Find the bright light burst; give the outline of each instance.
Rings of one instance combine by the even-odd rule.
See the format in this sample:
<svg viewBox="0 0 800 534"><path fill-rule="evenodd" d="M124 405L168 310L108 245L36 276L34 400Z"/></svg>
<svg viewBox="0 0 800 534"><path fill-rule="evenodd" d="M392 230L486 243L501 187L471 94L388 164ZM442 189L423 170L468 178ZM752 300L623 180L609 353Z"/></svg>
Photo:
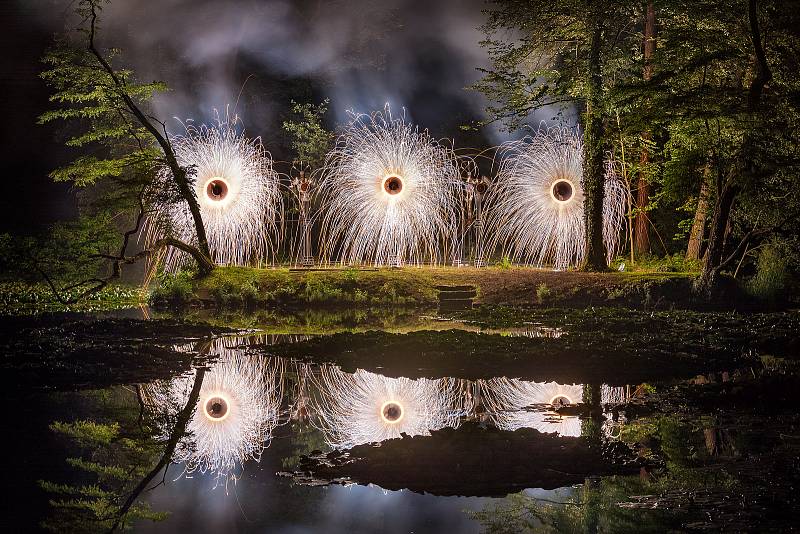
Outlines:
<svg viewBox="0 0 800 534"><path fill-rule="evenodd" d="M495 184L490 190L487 199L487 229L491 239L491 248L499 247L514 261L536 266L551 265L556 269L562 270L580 263L586 255L585 228L583 219L584 195L582 182L583 148L579 134L567 128L539 129L535 136L504 145L502 151L504 155ZM615 173L610 161L606 166L605 192L603 208L603 235L609 263L618 250L625 207L625 186Z"/></svg>
<svg viewBox="0 0 800 534"><path fill-rule="evenodd" d="M584 386L580 384L565 385L554 382L535 382L503 377L497 377L489 380L478 380L475 385L476 396L488 418L499 429L512 431L522 428L533 428L543 433L555 433L561 436L581 436L581 422L577 416L563 416L554 411L563 406L582 403ZM618 404L625 400L625 389L621 387L614 387L603 384L600 389L601 405Z"/></svg>
<svg viewBox="0 0 800 534"><path fill-rule="evenodd" d="M393 118L388 107L383 112L370 115L354 114L351 122L327 158L321 190L323 214L321 240L322 258L349 264L397 265L401 264L440 263L447 257L456 240L459 180L459 172L453 151L424 131L405 122L405 117Z"/></svg>
<svg viewBox="0 0 800 534"><path fill-rule="evenodd" d="M237 340L220 340L213 341L211 352L220 354L218 363L205 373L197 405L187 426L187 433L179 442L173 457L174 462L184 464L184 473L188 475L196 471L215 473L217 482L235 480L247 460L260 460L261 453L270 441L274 428L278 425L282 398L283 368L281 360L249 355L230 348ZM163 431L163 439L168 439L171 430L170 423L187 402L195 379L194 373L168 381L157 381L144 388L144 395Z"/></svg>
<svg viewBox="0 0 800 534"><path fill-rule="evenodd" d="M431 431L446 427L458 428L461 418L466 412L461 382L453 379L427 379L389 378L362 370L352 374L346 373L333 366L323 366L320 371L318 387L319 395L315 402L314 410L328 444L335 448L348 449L360 444L379 442L400 437L401 432L410 436L429 435Z"/></svg>
<svg viewBox="0 0 800 534"><path fill-rule="evenodd" d="M198 200L213 260L219 264L243 265L264 260L273 255L280 239L279 220L283 213L282 198L279 188L279 177L273 168L271 156L264 149L259 138L247 139L240 129L238 116L229 121L217 120L216 125L195 127L191 122L184 124L186 133L170 138L179 164L194 174L194 192ZM153 243L165 235L171 235L187 243L197 243L193 218L184 202L163 202L157 209L156 216L148 222L147 241ZM172 248L167 251L164 262L165 270L174 271L187 262L188 255ZM159 179L166 187L170 187L171 181L165 170Z"/></svg>
<svg viewBox="0 0 800 534"><path fill-rule="evenodd" d="M498 429L512 431L522 428L533 428L544 433L556 433L562 436L580 436L581 430L580 420L575 416L561 416L553 411L557 408L582 402L584 388L580 385L563 385L553 382L541 383L500 377L487 380L479 380L476 384L477 395L489 418Z"/></svg>

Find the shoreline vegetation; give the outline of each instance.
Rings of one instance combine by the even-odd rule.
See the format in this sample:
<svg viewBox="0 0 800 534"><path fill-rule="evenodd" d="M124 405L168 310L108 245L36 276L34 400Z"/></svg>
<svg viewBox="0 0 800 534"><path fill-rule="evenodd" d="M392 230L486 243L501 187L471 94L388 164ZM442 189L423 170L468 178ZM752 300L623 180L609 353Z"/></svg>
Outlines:
<svg viewBox="0 0 800 534"><path fill-rule="evenodd" d="M481 268L461 267L350 268L336 267L309 269L277 268L219 267L206 276L198 277L187 271L157 276L149 287L119 284L109 286L89 300L70 306L60 305L44 286L10 282L0 283L2 315L25 315L63 311L101 311L151 305L156 309L183 308L255 309L259 308L300 309L311 307L392 307L425 310L434 309L439 303L439 291L444 288L464 288L475 293L474 304L480 306L507 306L515 308L576 308L594 306L624 307L641 310L695 309L700 310L750 310L790 308L793 302L790 291L779 300L758 298L745 285L729 278L726 289L720 297L712 301L698 299L692 292L692 285L698 273L685 268L690 267L667 258L644 265L642 270L590 273L570 271L555 271L525 267L494 266Z"/></svg>

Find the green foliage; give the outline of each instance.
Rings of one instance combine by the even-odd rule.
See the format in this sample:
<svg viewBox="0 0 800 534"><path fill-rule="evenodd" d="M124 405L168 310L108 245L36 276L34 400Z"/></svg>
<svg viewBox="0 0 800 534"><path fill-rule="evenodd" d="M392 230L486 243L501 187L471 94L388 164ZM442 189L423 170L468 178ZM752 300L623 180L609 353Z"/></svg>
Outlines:
<svg viewBox="0 0 800 534"><path fill-rule="evenodd" d="M121 505L139 481L150 469L160 452L160 445L153 439L148 427L137 422L138 409L131 407L137 404L128 393L108 398L96 393L81 393L84 402L93 400L93 417L70 422L56 421L50 425L51 430L67 442L69 450L77 453L65 460L74 471L68 482L39 481L39 486L50 495L50 515L40 524L43 529L55 532L107 532L119 514ZM141 519L159 521L166 518L166 513L152 511L147 504L140 501L135 503L126 517L127 525Z"/></svg>
<svg viewBox="0 0 800 534"><path fill-rule="evenodd" d="M487 37L481 44L486 48L492 63L490 69L481 69L484 77L471 87L485 94L493 104L488 107L489 121L501 120L512 130L519 128L533 111L549 105L583 103L589 95L588 75L591 61L591 39L596 28L600 28L601 38L600 60L602 64L607 85L618 83L628 75L631 63L638 59L633 51L638 50L641 36L626 29L640 19L642 12L641 5L620 3L609 5L586 2L549 2L545 1L521 2L497 0L488 12L488 19L483 29Z"/></svg>
<svg viewBox="0 0 800 534"><path fill-rule="evenodd" d="M428 277L401 270L384 269L377 271L360 271L354 268L316 272L291 272L287 269L270 269L262 270L243 267L221 267L214 270L210 275L192 283L194 295L207 291L218 305L231 307L256 304L282 305L287 306L313 304L337 305L354 303L361 304L429 305L436 302L436 292L431 281Z"/></svg>
<svg viewBox="0 0 800 534"><path fill-rule="evenodd" d="M176 273L160 273L157 278L157 284L150 294L150 300L154 305L161 306L181 306L187 304L194 296L193 284L192 280L193 274L191 271L180 271Z"/></svg>
<svg viewBox="0 0 800 534"><path fill-rule="evenodd" d="M540 305L550 298L552 292L550 288L548 287L546 283L542 283L537 286L536 293L537 299Z"/></svg>
<svg viewBox="0 0 800 534"><path fill-rule="evenodd" d="M292 149L295 153L294 163L317 169L322 168L326 155L334 142L334 133L325 129L323 119L330 101L326 99L318 105L310 103L299 103L292 100L291 106L292 117L282 123L282 128L290 137Z"/></svg>
<svg viewBox="0 0 800 534"><path fill-rule="evenodd" d="M553 500L547 499L539 500L523 493L511 495L498 504L488 505L480 512L470 514L480 521L485 532L503 534L536 532L545 533L576 532L664 532L679 525L663 511L646 511L621 508L617 503L624 502L631 495L647 493L650 485L641 481L636 477L607 477L595 483L587 481L571 495L560 496Z"/></svg>
<svg viewBox="0 0 800 534"><path fill-rule="evenodd" d="M503 258L499 261L497 265L500 269L505 269L503 270L509 269L513 266L512 262L509 256L506 255L506 256L501 257Z"/></svg>
<svg viewBox="0 0 800 534"><path fill-rule="evenodd" d="M616 270L620 265L624 263L626 272L677 273L695 273L699 271L701 266L701 261L697 260L687 259L684 253L677 253L662 257L651 255L644 255L637 257L634 265L630 264L629 258L619 257L612 262L611 267Z"/></svg>
<svg viewBox="0 0 800 534"><path fill-rule="evenodd" d="M763 247L759 252L758 256L756 273L746 284L747 291L756 298L771 302L784 298L790 276L790 267L791 253L786 247L777 242L772 242Z"/></svg>
<svg viewBox="0 0 800 534"><path fill-rule="evenodd" d="M94 311L125 308L139 304L141 291L138 287L131 287L120 285L109 285L98 292L92 294L89 298L68 306L61 304L55 297L51 288L43 283L7 282L0 282L0 312L17 315L34 315L48 312L72 310L77 311ZM62 296L69 300L76 299L82 292L81 287L61 292Z"/></svg>
<svg viewBox="0 0 800 534"><path fill-rule="evenodd" d="M160 154L143 126L133 121L128 113L122 110L125 97L144 107L153 95L166 90L166 86L160 82L137 83L130 70L117 70L113 73L124 82L124 89L119 88L110 74L102 69L98 61L83 43L75 43L61 37L46 54L43 61L47 68L40 76L54 91L49 100L59 107L41 115L38 122L47 123L59 120L73 121L82 126L80 133L74 135L66 141L67 147L90 148L94 144L101 155L80 155L66 166L56 170L51 175L55 181L70 181L81 187L97 184L107 178L133 180L149 175L157 164ZM112 50L105 59L111 64L118 55L118 50ZM88 2L81 2L79 9L86 10ZM82 32L78 38L85 39L86 35Z"/></svg>

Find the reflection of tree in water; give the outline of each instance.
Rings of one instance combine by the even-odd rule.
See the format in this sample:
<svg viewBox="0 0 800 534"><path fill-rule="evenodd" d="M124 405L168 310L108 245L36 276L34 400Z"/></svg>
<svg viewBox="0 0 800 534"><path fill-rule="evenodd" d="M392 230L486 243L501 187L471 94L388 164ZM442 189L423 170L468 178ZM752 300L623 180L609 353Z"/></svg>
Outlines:
<svg viewBox="0 0 800 534"><path fill-rule="evenodd" d="M194 374L185 405L177 407L169 429L164 430L165 441L154 441L151 428L143 423L143 409L141 389L137 387L139 410L138 416L132 415L129 402L119 407L110 405L106 392L99 393L102 400L97 402L100 413L96 420L88 419L68 423L54 422L50 428L71 439L81 450L80 456L67 460L72 466L88 474L89 479L82 477L80 483L66 484L41 481L42 488L54 497L50 500L52 515L40 525L45 529L57 532L78 532L115 531L138 519L162 520L167 516L162 512L152 512L147 504L140 501L141 494L164 482L155 482L163 470L164 477L178 443L184 435L198 400L206 370L200 367Z"/></svg>
<svg viewBox="0 0 800 534"><path fill-rule="evenodd" d="M350 448L359 444L377 442L400 437L401 433L409 435L429 435L430 431L446 427L458 427L462 416L466 413L465 398L459 380L445 378L436 380L425 379L389 378L362 370L352 374L346 373L333 366L323 366L317 379L318 390L314 403L315 418L326 437L326 441L334 448Z"/></svg>
<svg viewBox="0 0 800 534"><path fill-rule="evenodd" d="M218 480L236 479L243 464L249 460L259 460L263 450L268 444L274 429L278 424L282 397L283 365L279 360L246 354L230 348L237 340L219 340L213 342L210 352L219 354L219 361L207 370L197 404L187 427L187 434L177 444L172 461L184 464L184 473L188 475L197 471L215 473ZM158 426L163 429L165 438L176 406L184 405L194 378L190 375L166 381L158 381L144 388L145 403L152 409Z"/></svg>
<svg viewBox="0 0 800 534"><path fill-rule="evenodd" d="M537 499L524 493L511 495L499 503L488 506L480 512L470 514L481 522L484 531L489 533L562 532L618 532L655 533L673 530L680 527L680 523L665 510L630 510L619 507L618 503L626 500L630 494L650 489L637 477L590 478L570 496L559 500Z"/></svg>
<svg viewBox="0 0 800 534"><path fill-rule="evenodd" d="M560 415L555 411L559 408L584 402L584 386L579 384L565 385L554 382L535 382L503 377L498 377L487 380L479 380L475 383L476 411L500 429L513 431L522 428L533 428L544 433L556 433L563 436L581 436L581 421L575 415ZM601 386L602 404L618 403L624 396L624 388Z"/></svg>

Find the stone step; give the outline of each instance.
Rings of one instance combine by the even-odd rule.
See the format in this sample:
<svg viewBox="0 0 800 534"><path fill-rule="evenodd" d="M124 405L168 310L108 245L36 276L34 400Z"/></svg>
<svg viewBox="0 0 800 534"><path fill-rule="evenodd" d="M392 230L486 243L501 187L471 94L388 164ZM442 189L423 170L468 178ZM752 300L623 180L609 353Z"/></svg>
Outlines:
<svg viewBox="0 0 800 534"><path fill-rule="evenodd" d="M464 290L442 291L439 292L439 301L469 299L475 298L477 295L477 291L474 289L470 290Z"/></svg>
<svg viewBox="0 0 800 534"><path fill-rule="evenodd" d="M457 300L448 300L440 301L439 306L439 311L449 311L464 310L471 309L473 305L473 299L459 299Z"/></svg>
<svg viewBox="0 0 800 534"><path fill-rule="evenodd" d="M461 291L476 290L476 287L472 285L459 285L447 286L441 285L439 286L435 286L435 290L436 289L440 291Z"/></svg>

